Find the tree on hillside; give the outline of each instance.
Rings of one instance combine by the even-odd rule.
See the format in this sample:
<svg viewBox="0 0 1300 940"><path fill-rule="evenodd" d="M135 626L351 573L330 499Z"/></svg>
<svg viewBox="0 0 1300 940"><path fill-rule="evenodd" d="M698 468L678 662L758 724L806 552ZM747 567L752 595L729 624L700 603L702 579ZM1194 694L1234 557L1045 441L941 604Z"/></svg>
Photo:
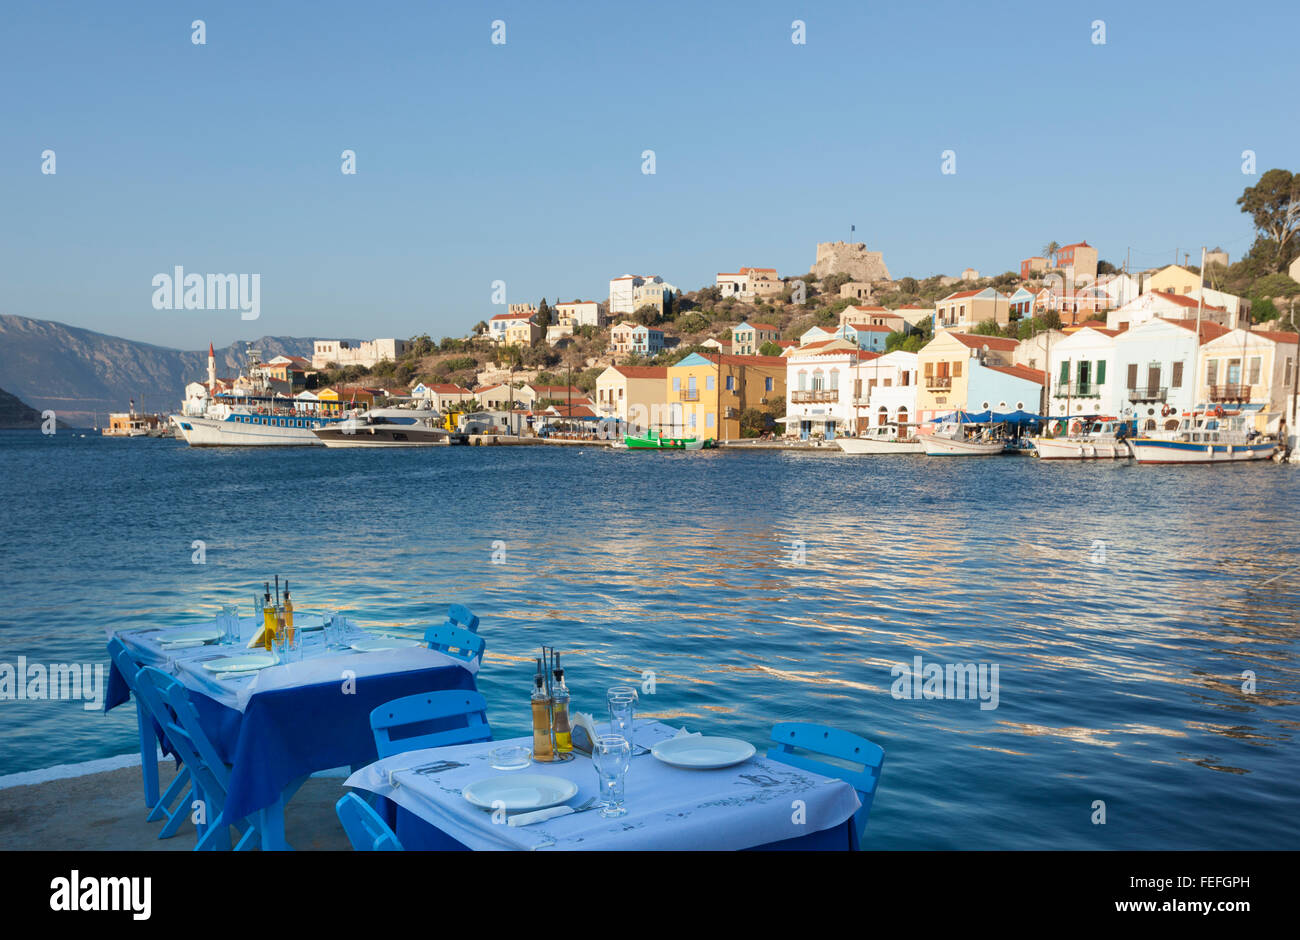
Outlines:
<svg viewBox="0 0 1300 940"><path fill-rule="evenodd" d="M656 306L647 304L635 310L631 317L632 320L643 325L652 326L658 322L659 318L659 312Z"/></svg>
<svg viewBox="0 0 1300 940"><path fill-rule="evenodd" d="M1003 331L1000 325L993 319L987 319L977 324L970 332L975 335L994 336L1001 336Z"/></svg>
<svg viewBox="0 0 1300 940"><path fill-rule="evenodd" d="M1283 273L1297 251L1297 232L1300 228L1300 175L1276 168L1266 171L1255 186L1247 187L1237 202L1243 213L1250 215L1258 234L1250 254L1266 265L1271 273Z"/></svg>
<svg viewBox="0 0 1300 940"><path fill-rule="evenodd" d="M784 350L778 343L768 340L759 347L758 354L764 356L780 356Z"/></svg>
<svg viewBox="0 0 1300 940"><path fill-rule="evenodd" d="M1097 264L1097 274L1099 275L1117 274L1118 270L1115 265L1105 260L1099 260Z"/></svg>
<svg viewBox="0 0 1300 940"><path fill-rule="evenodd" d="M549 306L545 297L543 297L538 306L536 320L537 323L543 330L550 325L552 317L552 308Z"/></svg>
<svg viewBox="0 0 1300 940"><path fill-rule="evenodd" d="M1046 244L1043 248L1043 256L1049 260L1054 259L1061 246L1054 240Z"/></svg>
<svg viewBox="0 0 1300 940"><path fill-rule="evenodd" d="M909 276L901 279L898 283L898 290L904 294L916 294L919 289L918 281L914 278Z"/></svg>

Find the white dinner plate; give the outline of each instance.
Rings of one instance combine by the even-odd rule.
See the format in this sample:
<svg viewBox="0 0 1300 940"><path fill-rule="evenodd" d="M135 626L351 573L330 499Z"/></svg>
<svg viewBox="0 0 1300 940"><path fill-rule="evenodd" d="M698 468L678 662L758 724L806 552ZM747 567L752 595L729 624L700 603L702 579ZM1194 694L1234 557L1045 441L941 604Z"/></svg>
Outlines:
<svg viewBox="0 0 1300 940"><path fill-rule="evenodd" d="M362 652L373 651L382 651L403 648L419 647L423 645L420 641L404 638L380 636L381 637L369 637L352 642L350 646L353 650Z"/></svg>
<svg viewBox="0 0 1300 940"><path fill-rule="evenodd" d="M223 631L212 625L206 625L169 630L158 637L158 642L162 645L167 646L178 645L184 643L205 643L220 639L223 635Z"/></svg>
<svg viewBox="0 0 1300 940"><path fill-rule="evenodd" d="M675 767L690 769L714 769L732 766L743 762L754 756L756 748L748 742L736 738L691 735L667 739L656 743L651 749L651 753L660 761Z"/></svg>
<svg viewBox="0 0 1300 940"><path fill-rule="evenodd" d="M578 788L576 783L561 777L537 774L510 774L477 781L465 787L462 791L464 798L476 806L490 811L499 800L508 812L549 808L564 803L577 794Z"/></svg>
<svg viewBox="0 0 1300 940"><path fill-rule="evenodd" d="M230 656L208 661L202 663L203 668L215 673L238 672L244 672L255 671L278 664L278 659L274 653L263 652L243 655Z"/></svg>

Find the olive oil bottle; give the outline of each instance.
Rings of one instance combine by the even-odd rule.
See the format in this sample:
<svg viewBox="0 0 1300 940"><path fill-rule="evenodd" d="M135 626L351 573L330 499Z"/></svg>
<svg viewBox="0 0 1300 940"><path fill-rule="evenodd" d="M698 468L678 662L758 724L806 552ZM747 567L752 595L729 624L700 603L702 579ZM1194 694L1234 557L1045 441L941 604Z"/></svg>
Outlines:
<svg viewBox="0 0 1300 940"><path fill-rule="evenodd" d="M564 671L560 664L559 654L555 654L554 683L552 695L552 708L555 751L560 756L571 755L573 748L569 716L570 694L564 682Z"/></svg>
<svg viewBox="0 0 1300 940"><path fill-rule="evenodd" d="M551 714L551 700L545 687L545 676L543 672L541 659L537 659L537 672L534 678L534 687L531 698L533 737L533 760L541 762L548 762L553 760Z"/></svg>

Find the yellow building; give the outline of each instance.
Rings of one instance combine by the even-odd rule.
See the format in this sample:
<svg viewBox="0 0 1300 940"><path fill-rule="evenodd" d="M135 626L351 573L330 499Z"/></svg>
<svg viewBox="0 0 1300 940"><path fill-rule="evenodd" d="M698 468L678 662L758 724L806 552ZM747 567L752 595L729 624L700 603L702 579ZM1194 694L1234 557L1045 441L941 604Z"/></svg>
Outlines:
<svg viewBox="0 0 1300 940"><path fill-rule="evenodd" d="M1178 265L1170 265L1146 279L1142 287L1143 294L1156 291L1181 295L1190 294L1200 287L1200 276Z"/></svg>
<svg viewBox="0 0 1300 940"><path fill-rule="evenodd" d="M381 391L357 386L338 386L317 390L316 395L321 413L326 414L335 414L354 408L370 408Z"/></svg>
<svg viewBox="0 0 1300 940"><path fill-rule="evenodd" d="M530 319L519 318L510 322L505 331L504 340L504 345L525 346L535 345L542 335L542 329Z"/></svg>
<svg viewBox="0 0 1300 940"><path fill-rule="evenodd" d="M625 423L629 433L641 433L651 427L651 413L661 414L667 403L664 397L667 374L666 367L611 365L596 380L596 411L601 417L617 419Z"/></svg>
<svg viewBox="0 0 1300 940"><path fill-rule="evenodd" d="M745 410L754 409L773 415L777 399L785 399L786 359L775 356L742 356L692 353L675 365L667 368L665 396L666 407L652 424L666 433L715 439L725 441L741 438L740 416Z"/></svg>
<svg viewBox="0 0 1300 940"><path fill-rule="evenodd" d="M1279 420L1287 413L1287 401L1294 391L1300 336L1289 332L1232 329L1201 345L1196 397L1198 407L1222 407L1226 410L1240 410L1254 415L1254 427L1260 431L1278 431Z"/></svg>
<svg viewBox="0 0 1300 940"><path fill-rule="evenodd" d="M924 423L958 409L967 409L972 359L977 362L982 355L986 364L1001 367L1011 367L1018 342L1008 338L969 334L951 331L940 333L917 353L917 369L921 376L917 390L917 411L920 423Z"/></svg>

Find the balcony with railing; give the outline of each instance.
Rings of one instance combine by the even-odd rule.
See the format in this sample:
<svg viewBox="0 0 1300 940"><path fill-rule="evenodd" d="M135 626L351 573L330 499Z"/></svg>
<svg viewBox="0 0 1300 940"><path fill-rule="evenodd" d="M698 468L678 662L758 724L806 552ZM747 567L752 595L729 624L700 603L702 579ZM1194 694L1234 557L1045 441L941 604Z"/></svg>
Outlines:
<svg viewBox="0 0 1300 940"><path fill-rule="evenodd" d="M688 388L679 390L679 400L686 402L695 402L699 401L699 393L698 389L692 389Z"/></svg>
<svg viewBox="0 0 1300 940"><path fill-rule="evenodd" d="M952 385L952 376L944 375L926 375L924 379L927 389L951 389Z"/></svg>
<svg viewBox="0 0 1300 940"><path fill-rule="evenodd" d="M1238 384L1216 385L1210 385L1209 394L1209 401L1217 403L1249 403L1251 399L1251 386Z"/></svg>
<svg viewBox="0 0 1300 940"><path fill-rule="evenodd" d="M1128 400L1134 402L1146 402L1165 401L1168 396L1168 387L1148 385L1140 387L1129 387L1128 392Z"/></svg>
<svg viewBox="0 0 1300 940"><path fill-rule="evenodd" d="M1093 398L1100 397L1100 385L1089 382L1075 382L1057 386L1053 393L1053 398Z"/></svg>
<svg viewBox="0 0 1300 940"><path fill-rule="evenodd" d="M795 390L790 393L790 401L797 404L808 403L834 403L839 401L839 389L818 389L816 390Z"/></svg>

